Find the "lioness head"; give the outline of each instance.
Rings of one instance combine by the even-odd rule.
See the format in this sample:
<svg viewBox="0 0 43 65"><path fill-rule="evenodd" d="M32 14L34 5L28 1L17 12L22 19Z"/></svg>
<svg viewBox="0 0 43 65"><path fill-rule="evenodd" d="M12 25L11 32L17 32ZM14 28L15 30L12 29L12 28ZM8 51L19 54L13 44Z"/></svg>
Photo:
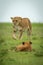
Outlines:
<svg viewBox="0 0 43 65"><path fill-rule="evenodd" d="M11 17L12 22L16 25L17 24L23 19L20 17Z"/></svg>

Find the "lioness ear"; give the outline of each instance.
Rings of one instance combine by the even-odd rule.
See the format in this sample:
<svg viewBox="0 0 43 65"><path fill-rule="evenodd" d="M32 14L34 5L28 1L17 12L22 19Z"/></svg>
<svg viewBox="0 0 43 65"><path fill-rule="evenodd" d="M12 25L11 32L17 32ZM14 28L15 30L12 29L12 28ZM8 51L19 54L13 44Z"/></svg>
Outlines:
<svg viewBox="0 0 43 65"><path fill-rule="evenodd" d="M13 17L9 17L12 19L13 19Z"/></svg>

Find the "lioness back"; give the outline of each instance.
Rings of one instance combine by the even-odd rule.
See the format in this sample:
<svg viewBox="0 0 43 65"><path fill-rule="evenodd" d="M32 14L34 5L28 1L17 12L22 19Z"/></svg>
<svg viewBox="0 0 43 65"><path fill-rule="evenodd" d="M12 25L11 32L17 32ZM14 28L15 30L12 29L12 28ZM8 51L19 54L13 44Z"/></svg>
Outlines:
<svg viewBox="0 0 43 65"><path fill-rule="evenodd" d="M22 18L22 21L18 24L24 28L28 28L29 27L31 31L31 21L27 18Z"/></svg>

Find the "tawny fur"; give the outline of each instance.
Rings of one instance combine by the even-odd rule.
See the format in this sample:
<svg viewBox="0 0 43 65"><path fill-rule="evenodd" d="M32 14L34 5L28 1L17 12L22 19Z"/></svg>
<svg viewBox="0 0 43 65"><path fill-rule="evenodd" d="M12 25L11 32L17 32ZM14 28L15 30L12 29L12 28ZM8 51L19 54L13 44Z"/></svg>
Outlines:
<svg viewBox="0 0 43 65"><path fill-rule="evenodd" d="M24 26L24 28L28 28L29 27L31 31L31 27L32 28L30 19L28 18L16 17L11 17L12 22L15 24L19 23L18 24L19 26L23 28Z"/></svg>
<svg viewBox="0 0 43 65"><path fill-rule="evenodd" d="M21 38L23 31L27 30L28 37L30 34L31 36L32 28L32 27L30 19L28 18L16 17L11 17L11 19L14 25L13 27L14 29L14 36L12 37L16 38L15 35L17 33L15 33L18 29L20 33L19 32L20 36L19 34L19 40Z"/></svg>
<svg viewBox="0 0 43 65"><path fill-rule="evenodd" d="M32 49L31 42L26 42L22 43L22 44L17 46L16 49L16 51L32 51Z"/></svg>

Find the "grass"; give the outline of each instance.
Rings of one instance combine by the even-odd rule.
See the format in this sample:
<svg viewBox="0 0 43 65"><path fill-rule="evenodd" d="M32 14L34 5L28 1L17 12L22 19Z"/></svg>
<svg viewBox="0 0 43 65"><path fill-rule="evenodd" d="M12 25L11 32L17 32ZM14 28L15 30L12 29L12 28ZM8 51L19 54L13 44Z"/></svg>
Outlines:
<svg viewBox="0 0 43 65"><path fill-rule="evenodd" d="M28 41L28 37L26 36L27 33L25 32L23 33L23 36L21 40L15 40L12 38L12 33L13 33L13 24L12 23L0 23L0 65L43 65L43 24L42 23L34 23L32 24L32 36L31 36L31 40L33 44L32 44L32 48L36 50L31 52L26 52L24 51L24 52L16 52L16 51L12 51L12 50L10 51L9 49L11 49L12 47L15 47L16 45L19 45L22 41ZM9 50L9 51L8 50Z"/></svg>

